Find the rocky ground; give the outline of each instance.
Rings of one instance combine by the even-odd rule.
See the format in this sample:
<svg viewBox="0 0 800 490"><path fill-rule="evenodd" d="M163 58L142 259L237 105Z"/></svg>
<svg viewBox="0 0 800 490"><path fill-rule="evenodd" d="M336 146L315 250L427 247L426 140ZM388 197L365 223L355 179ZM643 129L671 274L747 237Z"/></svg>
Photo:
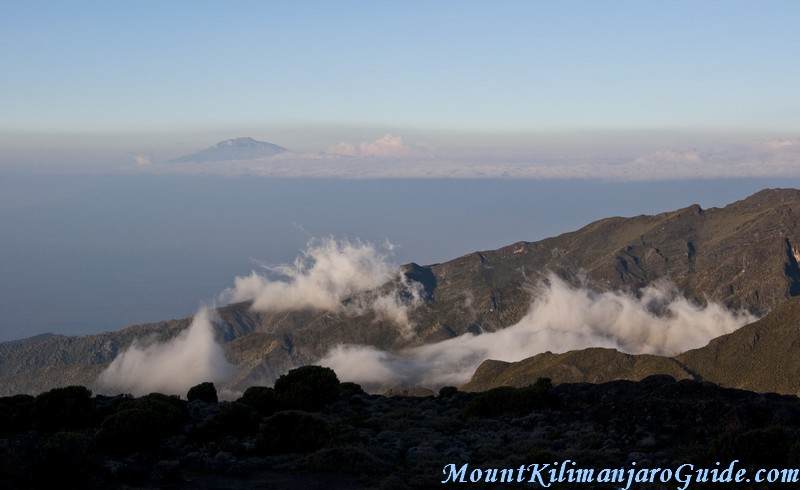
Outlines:
<svg viewBox="0 0 800 490"><path fill-rule="evenodd" d="M325 368L311 368L301 377L269 388L255 387L235 402L218 402L212 385L207 384L189 392L186 400L162 395L99 397L80 387L53 390L35 397L21 395L0 399L0 485L4 488L151 488L406 489L442 487L444 466L469 464L469 468L515 468L523 465L575 461L582 468L658 467L675 469L683 463L711 466L740 459L742 468L783 468L800 466L800 400L795 397L726 389L707 383L656 375L638 382L620 381L601 384L565 384L553 387L544 379L527 388L498 388L482 393L464 393L444 387L437 396L415 397L368 395L353 384L318 376ZM471 488L538 488L533 483L470 483L455 484ZM616 488L607 484L554 483L550 488ZM719 484L694 484L688 488L729 488ZM677 488L674 484L635 486L631 488ZM736 489L772 487L742 486Z"/></svg>

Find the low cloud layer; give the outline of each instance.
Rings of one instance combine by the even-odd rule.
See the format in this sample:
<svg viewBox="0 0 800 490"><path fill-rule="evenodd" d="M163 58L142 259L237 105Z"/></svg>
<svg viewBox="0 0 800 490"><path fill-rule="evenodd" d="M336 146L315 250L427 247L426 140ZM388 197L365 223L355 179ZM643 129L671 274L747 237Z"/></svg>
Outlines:
<svg viewBox="0 0 800 490"><path fill-rule="evenodd" d="M560 352L591 347L615 348L626 353L672 355L707 344L713 338L729 333L756 319L749 314L729 311L717 303L700 306L692 303L678 293L675 287L667 283L646 287L637 297L619 292L596 292L586 288L574 288L552 274L541 285L528 314L517 324L496 332L477 335L467 334L456 338L395 353L384 352L372 347L345 345L335 347L319 362L334 369L341 379L359 383L372 390L398 385L438 387L465 384L483 360L492 359L513 362L547 351Z"/></svg>
<svg viewBox="0 0 800 490"><path fill-rule="evenodd" d="M222 299L226 301L251 301L253 310L278 312L308 309L355 315L364 314L370 311L396 323L404 335L410 335L409 310L421 302L419 284L409 282L390 261L388 255L380 252L374 244L357 241L339 240L330 237L310 241L304 253L292 263L266 267L263 273L254 271L249 275L235 278L233 287L223 293ZM397 288L378 293L379 287L391 282Z"/></svg>
<svg viewBox="0 0 800 490"><path fill-rule="evenodd" d="M216 382L223 381L231 371L232 367L226 360L222 346L216 341L213 324L217 319L213 309L204 308L195 315L190 326L172 339L166 342L146 344L136 340L126 351L118 355L98 379L98 383L104 391L120 393L131 393L137 396L155 392L185 396L189 388L202 382L209 381Z"/></svg>
<svg viewBox="0 0 800 490"><path fill-rule="evenodd" d="M387 134L375 141L358 143L342 142L319 153L289 153L248 161L195 164L157 164L136 166L139 171L167 173L254 175L269 177L363 178L512 178L535 179L587 179L609 181L650 181L682 179L744 178L800 177L800 138L740 139L733 142L707 141L689 145L644 143L570 144L568 138L556 148L538 143L527 147L518 142L513 145L470 145L460 149L451 142L447 148L426 144L411 144L399 135Z"/></svg>

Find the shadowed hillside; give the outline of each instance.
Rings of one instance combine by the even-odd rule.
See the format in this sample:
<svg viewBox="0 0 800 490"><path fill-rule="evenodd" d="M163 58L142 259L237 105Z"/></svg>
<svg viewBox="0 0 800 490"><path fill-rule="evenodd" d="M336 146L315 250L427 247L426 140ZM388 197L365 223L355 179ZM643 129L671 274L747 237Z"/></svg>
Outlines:
<svg viewBox="0 0 800 490"><path fill-rule="evenodd" d="M780 304L767 316L732 333L713 340L705 347L680 354L674 358L704 379L724 386L756 391L792 394L800 394L800 359L797 354L800 350L800 298L793 298Z"/></svg>
<svg viewBox="0 0 800 490"><path fill-rule="evenodd" d="M682 353L673 358L647 355L624 354L612 349L584 349L559 354L545 353L514 363L487 360L479 367L470 381L461 388L468 391L482 391L501 386L526 386L540 377L549 377L556 383L584 382L599 383L622 379L636 381L652 375L666 374L678 379L690 379L713 382L722 386L761 392L771 392L794 395L800 394L800 360L796 354L800 349L800 298L790 298L781 303L767 316L734 332L714 339L707 346Z"/></svg>

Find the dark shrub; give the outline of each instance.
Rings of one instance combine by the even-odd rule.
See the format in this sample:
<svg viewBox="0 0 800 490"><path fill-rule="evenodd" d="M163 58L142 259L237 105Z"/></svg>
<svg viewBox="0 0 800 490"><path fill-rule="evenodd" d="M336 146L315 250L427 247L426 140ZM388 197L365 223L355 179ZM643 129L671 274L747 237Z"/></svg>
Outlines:
<svg viewBox="0 0 800 490"><path fill-rule="evenodd" d="M101 395L99 394L94 396L95 405L94 418L91 426L99 427L99 426L105 418L119 411L121 405L129 401L133 400L133 396L129 394L119 394L112 396Z"/></svg>
<svg viewBox="0 0 800 490"><path fill-rule="evenodd" d="M34 478L38 486L54 488L70 487L75 488L91 474L94 467L90 454L91 438L86 434L71 432L57 432L46 441L35 465Z"/></svg>
<svg viewBox="0 0 800 490"><path fill-rule="evenodd" d="M218 398L216 388L212 382L204 382L190 388L187 394L187 400L192 401L197 400L209 403L218 403Z"/></svg>
<svg viewBox="0 0 800 490"><path fill-rule="evenodd" d="M323 447L328 437L329 427L325 420L313 414L301 411L283 411L275 414L266 420L259 430L257 441L258 446L261 451L272 454L291 453L309 453Z"/></svg>
<svg viewBox="0 0 800 490"><path fill-rule="evenodd" d="M92 398L92 391L82 386L70 386L61 388L56 388L36 396L33 407L34 423L35 428L47 431L66 430L79 428L87 426L92 421L94 404Z"/></svg>
<svg viewBox="0 0 800 490"><path fill-rule="evenodd" d="M128 452L144 451L152 449L164 438L167 432L166 427L161 417L153 411L134 408L121 411L106 418L102 424L97 436L97 441L100 446L113 451Z"/></svg>
<svg viewBox="0 0 800 490"><path fill-rule="evenodd" d="M222 410L210 416L199 424L197 426L194 436L196 439L204 441L219 440L226 436L233 436L240 437L254 434L258 431L259 420L254 409L247 405L237 402L232 403L226 403Z"/></svg>
<svg viewBox="0 0 800 490"><path fill-rule="evenodd" d="M341 397L349 398L355 395L365 395L366 393L360 385L356 383L350 382L342 382L339 386L339 393Z"/></svg>
<svg viewBox="0 0 800 490"><path fill-rule="evenodd" d="M153 393L136 399L130 399L120 404L117 411L136 409L149 410L157 414L161 419L165 427L170 430L179 430L188 418L188 413L184 402L178 396L170 396L158 393Z"/></svg>
<svg viewBox="0 0 800 490"><path fill-rule="evenodd" d="M511 416L522 416L533 410L546 407L551 403L550 394L552 387L551 379L545 378L539 378L535 384L524 388L498 387L482 393L468 403L463 412L465 417L494 417L506 415Z"/></svg>
<svg viewBox="0 0 800 490"><path fill-rule="evenodd" d="M733 433L723 433L715 439L711 445L711 451L710 456L716 460L728 460L739 459L742 463L764 467L777 467L797 464L796 456L798 449L795 436L790 431L783 427L774 426Z"/></svg>
<svg viewBox="0 0 800 490"><path fill-rule="evenodd" d="M458 394L458 390L457 387L453 386L444 386L446 387L442 387L439 391L439 397L442 398L450 398Z"/></svg>
<svg viewBox="0 0 800 490"><path fill-rule="evenodd" d="M288 408L302 410L317 410L329 403L336 401L338 397L340 383L334 371L329 368L311 365L294 369L281 376L275 383L275 392L281 402Z"/></svg>
<svg viewBox="0 0 800 490"><path fill-rule="evenodd" d="M389 464L377 458L373 453L366 449L361 447L347 446L336 446L321 449L309 455L306 461L307 468L314 471L327 472L342 472L362 474L383 474L389 469Z"/></svg>
<svg viewBox="0 0 800 490"><path fill-rule="evenodd" d="M237 401L252 408L263 415L270 415L280 410L280 403L273 388L261 386L253 386L246 389L241 398Z"/></svg>
<svg viewBox="0 0 800 490"><path fill-rule="evenodd" d="M0 435L7 434L24 433L31 429L33 422L33 416L32 411L35 398L30 395L15 395L13 396L0 398Z"/></svg>

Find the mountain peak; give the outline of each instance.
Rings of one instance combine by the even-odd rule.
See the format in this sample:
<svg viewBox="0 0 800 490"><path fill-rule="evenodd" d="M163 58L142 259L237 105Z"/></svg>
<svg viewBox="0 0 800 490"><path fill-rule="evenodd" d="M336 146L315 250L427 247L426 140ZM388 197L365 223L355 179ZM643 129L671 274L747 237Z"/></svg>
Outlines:
<svg viewBox="0 0 800 490"><path fill-rule="evenodd" d="M239 137L219 142L215 145L200 151L171 160L168 163L185 163L192 162L194 163L205 162L240 160L251 160L268 157L281 153L289 151L288 149L271 143L256 140L250 137Z"/></svg>

